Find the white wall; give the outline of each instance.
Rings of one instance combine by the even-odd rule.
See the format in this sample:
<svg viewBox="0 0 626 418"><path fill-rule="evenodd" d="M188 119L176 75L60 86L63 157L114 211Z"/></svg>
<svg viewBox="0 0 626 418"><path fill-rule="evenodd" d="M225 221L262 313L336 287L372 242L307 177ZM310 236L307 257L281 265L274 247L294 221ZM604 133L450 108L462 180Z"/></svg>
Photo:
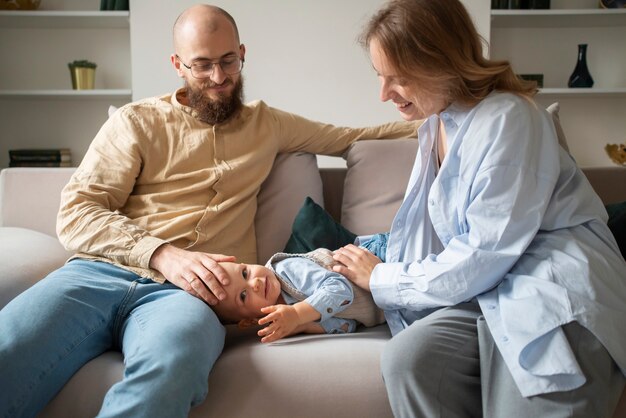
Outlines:
<svg viewBox="0 0 626 418"><path fill-rule="evenodd" d="M244 71L246 101L261 99L272 106L310 118L338 125L365 126L401 119L392 104L379 102L378 82L366 53L357 43L357 37L369 17L383 4L383 0L216 0L211 3L226 9L237 21L242 42L246 45L246 61ZM173 91L182 84L172 68L169 57L173 50L171 28L175 19L183 10L198 2L190 0L131 0L131 45L133 98L137 99ZM489 10L490 0L465 0L471 6ZM343 165L342 159L320 159L322 165ZM484 31L490 22L479 22ZM488 12L482 11L479 15L488 16Z"/></svg>

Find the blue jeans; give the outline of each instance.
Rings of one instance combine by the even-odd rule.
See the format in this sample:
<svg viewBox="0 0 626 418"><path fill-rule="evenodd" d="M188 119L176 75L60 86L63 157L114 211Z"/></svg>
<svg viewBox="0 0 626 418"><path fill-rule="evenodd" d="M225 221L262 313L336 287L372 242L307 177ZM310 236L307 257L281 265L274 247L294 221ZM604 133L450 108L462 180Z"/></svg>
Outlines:
<svg viewBox="0 0 626 418"><path fill-rule="evenodd" d="M208 393L208 375L223 347L226 332L211 308L202 301L170 284L159 284L107 263L74 259L17 297L0 311L0 418L34 417L85 363L108 350L119 350L124 354L125 371L123 380L114 385L105 396L99 417L187 417L191 407L202 402Z"/></svg>

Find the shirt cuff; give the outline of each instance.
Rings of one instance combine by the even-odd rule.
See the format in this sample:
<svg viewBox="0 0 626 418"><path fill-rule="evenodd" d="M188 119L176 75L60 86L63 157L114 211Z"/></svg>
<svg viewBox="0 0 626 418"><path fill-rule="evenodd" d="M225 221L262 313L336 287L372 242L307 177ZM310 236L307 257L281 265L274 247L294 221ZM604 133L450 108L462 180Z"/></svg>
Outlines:
<svg viewBox="0 0 626 418"><path fill-rule="evenodd" d="M394 310L408 307L402 290L408 287L415 287L413 280L407 278L405 271L406 264L402 263L380 263L375 266L370 279L370 290L375 303L383 310ZM412 269L417 268L421 270L422 266L417 263L413 263ZM412 271L411 276L419 275Z"/></svg>
<svg viewBox="0 0 626 418"><path fill-rule="evenodd" d="M349 306L352 301L349 299L339 298L342 300L338 300L336 297L332 297L330 294L320 291L316 291L314 294L306 298L305 301L312 306L315 310L319 312L321 316L320 321L324 321L332 317ZM344 304L345 301L349 302Z"/></svg>
<svg viewBox="0 0 626 418"><path fill-rule="evenodd" d="M369 235L365 235L357 236L354 241L354 245L356 246L360 246L361 244L370 240L371 240L374 235L375 234L371 234Z"/></svg>
<svg viewBox="0 0 626 418"><path fill-rule="evenodd" d="M129 265L146 269L150 269L150 260L155 250L162 245L168 243L167 241L151 236L144 236L132 249L129 256Z"/></svg>
<svg viewBox="0 0 626 418"><path fill-rule="evenodd" d="M336 334L351 333L355 332L356 328L356 321L351 319L340 318L334 317L335 318L330 318L325 321L319 323L327 334ZM342 329L346 325L347 330Z"/></svg>

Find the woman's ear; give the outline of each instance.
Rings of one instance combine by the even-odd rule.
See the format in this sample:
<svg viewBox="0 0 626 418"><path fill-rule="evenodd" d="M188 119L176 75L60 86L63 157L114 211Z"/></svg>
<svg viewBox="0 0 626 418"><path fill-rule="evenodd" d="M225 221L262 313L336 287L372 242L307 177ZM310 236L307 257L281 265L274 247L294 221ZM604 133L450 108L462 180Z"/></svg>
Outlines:
<svg viewBox="0 0 626 418"><path fill-rule="evenodd" d="M243 319L238 322L238 328L243 329L255 326L259 325L258 324L258 319L252 318L245 318L247 319Z"/></svg>

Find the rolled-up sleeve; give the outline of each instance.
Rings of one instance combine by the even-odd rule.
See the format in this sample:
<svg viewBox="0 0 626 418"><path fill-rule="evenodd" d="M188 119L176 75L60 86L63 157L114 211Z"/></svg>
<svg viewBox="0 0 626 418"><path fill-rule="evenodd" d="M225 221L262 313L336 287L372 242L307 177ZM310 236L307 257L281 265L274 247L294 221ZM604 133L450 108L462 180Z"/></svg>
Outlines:
<svg viewBox="0 0 626 418"><path fill-rule="evenodd" d="M354 297L352 287L349 282L344 276L324 268L312 261L301 257L293 257L283 260L275 265L276 271L281 277L287 278L291 281L293 286L308 296L305 301L321 314L320 322L323 322L346 309L351 304Z"/></svg>
<svg viewBox="0 0 626 418"><path fill-rule="evenodd" d="M69 250L107 258L123 265L148 268L150 259L155 249L166 241L152 236L134 221L118 211L126 202L135 185L135 181L142 167L142 152L138 139L144 135L129 112L122 108L106 122L96 136L84 158L69 182L62 191L60 208L57 219L57 233L62 244Z"/></svg>

